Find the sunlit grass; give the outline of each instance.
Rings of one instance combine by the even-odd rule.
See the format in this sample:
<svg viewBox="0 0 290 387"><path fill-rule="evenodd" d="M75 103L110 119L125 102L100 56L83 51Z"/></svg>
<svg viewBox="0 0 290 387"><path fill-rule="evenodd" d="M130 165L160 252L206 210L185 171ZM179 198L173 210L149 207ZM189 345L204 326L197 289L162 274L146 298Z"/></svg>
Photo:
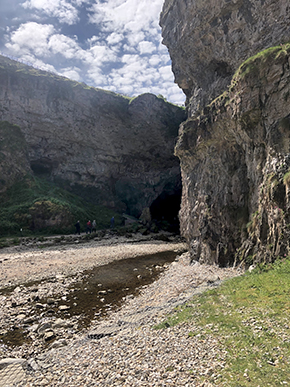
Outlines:
<svg viewBox="0 0 290 387"><path fill-rule="evenodd" d="M191 303L182 306L164 322L155 328L163 329L186 321L194 326L193 330L189 332L189 336L201 335L205 341L207 336L216 337L227 354L225 361L226 365L220 372L219 379L207 380L218 386L274 386L290 384L289 364L290 356L290 319L289 315L290 309L290 261L286 259L267 267L259 267L253 272L227 281L220 287L206 292L199 296L194 297Z"/></svg>

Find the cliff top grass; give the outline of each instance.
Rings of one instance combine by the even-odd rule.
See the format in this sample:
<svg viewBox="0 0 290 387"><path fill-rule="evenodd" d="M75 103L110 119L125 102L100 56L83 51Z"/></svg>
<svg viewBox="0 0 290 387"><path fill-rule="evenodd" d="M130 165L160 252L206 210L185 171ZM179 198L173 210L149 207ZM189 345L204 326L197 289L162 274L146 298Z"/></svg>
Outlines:
<svg viewBox="0 0 290 387"><path fill-rule="evenodd" d="M0 68L13 72L36 77L50 78L55 80L59 82L66 82L70 84L72 88L79 87L85 90L89 90L97 92L105 93L114 97L119 97L124 99L130 101L131 97L121 94L116 93L112 91L93 87L88 85L83 82L78 82L52 72L39 69L27 64L19 62L19 61L11 59L0 54Z"/></svg>
<svg viewBox="0 0 290 387"><path fill-rule="evenodd" d="M209 336L217 339L221 348L226 351L225 367L218 370L218 374L210 376L204 376L204 380L219 386L264 386L274 386L290 384L289 368L290 358L290 297L290 259L286 258L265 266L259 266L252 272L226 281L221 286L194 297L190 303L180 306L162 323L154 328L159 329L165 329L185 322L189 325L188 338L189 342L191 336L199 337L201 341L206 341Z"/></svg>

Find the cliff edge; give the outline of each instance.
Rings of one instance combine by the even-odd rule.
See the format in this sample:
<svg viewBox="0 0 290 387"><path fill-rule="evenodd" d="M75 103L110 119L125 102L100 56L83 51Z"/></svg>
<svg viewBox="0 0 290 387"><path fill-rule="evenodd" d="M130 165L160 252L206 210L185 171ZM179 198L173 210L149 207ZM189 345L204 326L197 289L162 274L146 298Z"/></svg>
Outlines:
<svg viewBox="0 0 290 387"><path fill-rule="evenodd" d="M0 121L6 122L0 134L3 138L3 144L9 142L8 136L13 134L11 128L18 125L18 143L22 142L21 151L13 155L14 150L10 148L0 149L0 156L5 158L0 188L2 191L28 173L48 179L96 204L106 206L120 213L124 211L137 217L161 195L174 195L181 191L180 168L178 159L174 154L174 147L179 125L185 118L185 110L151 94L144 94L132 99L110 92L90 87L50 73L38 70L7 58L0 55ZM17 145L13 139L13 147Z"/></svg>
<svg viewBox="0 0 290 387"><path fill-rule="evenodd" d="M163 43L168 47L172 62L172 66L175 77L175 81L183 90L186 95L190 116L203 107L227 88L237 68L248 58L262 50L288 41L290 34L290 6L288 0L209 0L205 2L197 0L165 0L160 19L162 29Z"/></svg>
<svg viewBox="0 0 290 387"><path fill-rule="evenodd" d="M188 105L188 119L180 126L179 137L175 150L181 164L183 190L180 217L182 235L188 240L192 259L224 266L244 261L248 266L254 262L268 262L290 254L289 234L290 224L289 188L290 184L290 44L290 18L288 1L210 1L206 3L197 1L165 1L161 18L164 39L172 58L176 80L186 93Z"/></svg>

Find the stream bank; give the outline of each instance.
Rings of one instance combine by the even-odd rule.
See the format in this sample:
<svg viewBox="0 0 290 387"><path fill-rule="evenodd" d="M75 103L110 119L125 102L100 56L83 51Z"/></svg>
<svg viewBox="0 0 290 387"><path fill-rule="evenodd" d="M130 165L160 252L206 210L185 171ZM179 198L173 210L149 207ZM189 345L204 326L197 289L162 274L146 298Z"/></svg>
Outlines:
<svg viewBox="0 0 290 387"><path fill-rule="evenodd" d="M26 357L34 356L52 347L66 345L68 340L72 339L93 323L100 320L117 309L127 300L135 296L158 277L178 255L186 250L186 246L180 238L168 233L158 240L151 236L136 235L130 239L121 237L96 238L85 243L66 243L61 244L44 241L5 248L0 251L0 358L11 357Z"/></svg>
<svg viewBox="0 0 290 387"><path fill-rule="evenodd" d="M199 328L195 326L194 321L156 332L152 327L164 320L165 316L178 305L182 305L194 295L214 286L218 286L223 280L242 274L239 270L231 268L221 268L197 263L191 264L188 252L180 255L161 273L156 281L141 289L137 297L127 297L122 307L98 321L92 321L91 326L86 331L73 333L70 338L64 339L66 332L72 327L63 327L59 332L61 337L44 350L28 353L22 352L17 349L2 354L6 359L0 370L0 376L5 384L21 387L56 386L85 387L108 386L122 387L151 386L206 386L202 381L203 375L217 373L225 364L225 354L218 341L210 337L204 340ZM59 319L53 323L60 326L63 322ZM43 325L43 329L49 331L50 327ZM139 243L134 245L137 250Z"/></svg>

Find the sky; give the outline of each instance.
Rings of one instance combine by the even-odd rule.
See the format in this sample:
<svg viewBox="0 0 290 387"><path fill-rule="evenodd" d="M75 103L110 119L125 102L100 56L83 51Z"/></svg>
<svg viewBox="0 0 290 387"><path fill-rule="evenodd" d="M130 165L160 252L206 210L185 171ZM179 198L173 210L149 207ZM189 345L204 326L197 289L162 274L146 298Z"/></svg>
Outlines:
<svg viewBox="0 0 290 387"><path fill-rule="evenodd" d="M174 83L174 77L171 68L171 61L166 47L161 44L162 38L159 23L159 17L164 0L0 0L0 53L18 59L41 69L54 72L79 82L83 82L91 86L109 90L129 96L135 96L148 92L158 95L162 95L169 101L176 104L183 105L185 100L185 96L180 88Z"/></svg>

